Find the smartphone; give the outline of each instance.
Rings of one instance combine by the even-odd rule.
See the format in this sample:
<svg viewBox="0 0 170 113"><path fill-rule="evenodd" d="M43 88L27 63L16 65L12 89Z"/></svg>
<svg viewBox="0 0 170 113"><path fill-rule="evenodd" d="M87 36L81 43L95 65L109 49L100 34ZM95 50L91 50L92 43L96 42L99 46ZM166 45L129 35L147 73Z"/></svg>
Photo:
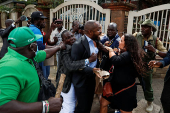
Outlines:
<svg viewBox="0 0 170 113"><path fill-rule="evenodd" d="M148 43L150 45L152 45L153 41L154 40L149 40ZM151 42L152 42L152 43L151 44Z"/></svg>
<svg viewBox="0 0 170 113"><path fill-rule="evenodd" d="M148 46L148 41L144 41L144 47L147 46ZM147 52L147 49L144 48L144 51Z"/></svg>

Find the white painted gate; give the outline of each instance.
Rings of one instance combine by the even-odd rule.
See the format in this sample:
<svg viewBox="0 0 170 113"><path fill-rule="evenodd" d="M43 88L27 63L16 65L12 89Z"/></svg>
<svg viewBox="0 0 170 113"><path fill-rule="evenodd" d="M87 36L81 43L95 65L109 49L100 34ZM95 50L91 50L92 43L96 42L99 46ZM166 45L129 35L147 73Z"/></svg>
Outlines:
<svg viewBox="0 0 170 113"><path fill-rule="evenodd" d="M166 4L164 5L156 6L154 7L145 9L137 12L131 11L129 12L128 21L127 33L129 33L133 34L135 32L139 32L141 30L141 26L138 23L139 21L147 19L151 19L157 27L157 32L154 33L154 35L160 38L160 39L163 43L166 48L169 49L170 47L169 40L170 42L170 23L169 25L170 17L170 4Z"/></svg>
<svg viewBox="0 0 170 113"><path fill-rule="evenodd" d="M83 0L70 0L72 1L68 1L60 5L54 9L50 9L50 23L51 23L53 18L55 17L55 18L59 19L59 18L63 20L63 25L66 29L70 30L72 27L72 22L75 20L79 20L81 24L84 24L86 21L91 20L95 20L100 22L102 26L102 32L105 33L106 33L108 24L110 23L110 9L104 9L100 6L94 2Z"/></svg>

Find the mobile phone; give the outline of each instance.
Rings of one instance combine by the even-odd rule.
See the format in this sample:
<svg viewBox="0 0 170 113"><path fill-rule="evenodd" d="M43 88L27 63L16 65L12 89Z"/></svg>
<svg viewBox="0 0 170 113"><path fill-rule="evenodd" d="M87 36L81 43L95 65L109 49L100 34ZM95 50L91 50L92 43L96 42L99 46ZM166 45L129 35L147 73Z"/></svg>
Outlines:
<svg viewBox="0 0 170 113"><path fill-rule="evenodd" d="M153 41L154 40L149 40L148 43L150 45L152 45ZM151 42L152 42L152 43L151 44Z"/></svg>
<svg viewBox="0 0 170 113"><path fill-rule="evenodd" d="M148 41L144 41L144 47L147 46L148 46ZM147 52L147 49L144 48L144 51Z"/></svg>

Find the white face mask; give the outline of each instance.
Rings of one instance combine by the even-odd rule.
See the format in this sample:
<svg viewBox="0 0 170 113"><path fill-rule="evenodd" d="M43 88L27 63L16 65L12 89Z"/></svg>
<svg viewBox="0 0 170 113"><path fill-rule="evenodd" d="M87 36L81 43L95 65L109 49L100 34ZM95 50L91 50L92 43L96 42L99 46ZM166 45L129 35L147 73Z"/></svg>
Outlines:
<svg viewBox="0 0 170 113"><path fill-rule="evenodd" d="M31 43L30 45L30 49L33 44L37 46L37 44L35 43ZM34 53L36 57L36 51L33 50L35 49L31 49Z"/></svg>
<svg viewBox="0 0 170 113"><path fill-rule="evenodd" d="M34 53L36 57L36 50L35 52L32 48L32 50Z"/></svg>

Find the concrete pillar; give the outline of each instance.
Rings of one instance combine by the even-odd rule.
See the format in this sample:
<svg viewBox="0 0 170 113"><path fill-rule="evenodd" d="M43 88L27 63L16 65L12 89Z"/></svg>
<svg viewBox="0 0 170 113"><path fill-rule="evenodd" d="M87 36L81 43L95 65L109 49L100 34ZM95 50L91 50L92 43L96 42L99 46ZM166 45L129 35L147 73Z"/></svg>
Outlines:
<svg viewBox="0 0 170 113"><path fill-rule="evenodd" d="M118 32L121 37L123 33L127 31L124 31L124 27L125 27L124 25L128 23L125 23L125 13L128 12L136 7L136 5L130 3L124 2L115 2L117 3L111 2L113 3L106 3L102 4L103 9L104 8L111 9L111 22L113 22L117 23L118 27Z"/></svg>

